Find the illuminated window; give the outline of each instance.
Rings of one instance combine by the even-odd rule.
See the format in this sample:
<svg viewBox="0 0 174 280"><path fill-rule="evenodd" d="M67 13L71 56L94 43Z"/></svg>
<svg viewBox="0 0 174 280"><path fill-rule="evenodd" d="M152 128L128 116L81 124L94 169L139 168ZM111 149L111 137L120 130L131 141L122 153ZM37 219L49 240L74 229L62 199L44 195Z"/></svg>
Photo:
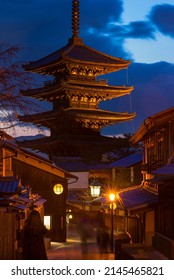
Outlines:
<svg viewBox="0 0 174 280"><path fill-rule="evenodd" d="M49 230L51 229L51 216L44 216L44 223L45 227Z"/></svg>

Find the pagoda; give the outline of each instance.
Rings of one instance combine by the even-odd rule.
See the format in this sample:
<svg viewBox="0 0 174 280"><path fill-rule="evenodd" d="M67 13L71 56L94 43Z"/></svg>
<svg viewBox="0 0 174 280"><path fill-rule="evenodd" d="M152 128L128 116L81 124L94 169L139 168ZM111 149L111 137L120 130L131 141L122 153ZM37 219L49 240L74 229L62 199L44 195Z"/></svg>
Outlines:
<svg viewBox="0 0 174 280"><path fill-rule="evenodd" d="M20 122L29 122L42 127L46 127L50 129L50 136L35 140L25 141L19 143L24 147L29 147L49 154L50 158L54 156L82 156L88 151L96 148L100 146L110 149L115 139L100 135L100 131L102 127L108 126L133 119L136 114L124 112L122 113L108 111L99 109L98 105L102 101L115 98L129 94L133 91L133 86L109 86L107 80L99 79L99 76L127 68L130 64L130 60L125 60L108 55L94 49L84 44L82 40L79 36L79 23L80 19L79 12L79 0L72 0L72 36L68 41L67 45L45 57L25 65L24 70L37 73L44 75L49 75L53 78L50 82L46 82L43 88L31 89L22 92L23 95L43 101L47 101L52 103L52 110L35 114L20 116Z"/></svg>

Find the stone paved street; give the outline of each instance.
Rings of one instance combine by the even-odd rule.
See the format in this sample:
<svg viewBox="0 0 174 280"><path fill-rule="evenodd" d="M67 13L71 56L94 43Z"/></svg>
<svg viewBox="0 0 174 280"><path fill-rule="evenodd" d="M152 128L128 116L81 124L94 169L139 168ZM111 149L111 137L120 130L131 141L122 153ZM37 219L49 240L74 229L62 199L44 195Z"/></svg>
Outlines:
<svg viewBox="0 0 174 280"><path fill-rule="evenodd" d="M102 259L109 260L114 259L114 254L109 254L111 253L101 255L97 247L95 235L89 238L86 243L81 243L80 237L76 229L71 227L71 229L67 231L67 242L65 243L61 243L53 242L51 243L51 247L52 248L47 251L47 255L49 260L98 260Z"/></svg>
<svg viewBox="0 0 174 280"><path fill-rule="evenodd" d="M85 244L86 248L86 250L83 254L82 249L82 247L80 241L79 242L74 240L67 240L67 242L63 244L59 243L52 243L51 245L51 249L47 251L48 259L51 260L95 260L106 259L104 260L111 259L109 260L114 259L114 254L108 254L100 255L100 254L96 245L94 242L87 242L89 243Z"/></svg>

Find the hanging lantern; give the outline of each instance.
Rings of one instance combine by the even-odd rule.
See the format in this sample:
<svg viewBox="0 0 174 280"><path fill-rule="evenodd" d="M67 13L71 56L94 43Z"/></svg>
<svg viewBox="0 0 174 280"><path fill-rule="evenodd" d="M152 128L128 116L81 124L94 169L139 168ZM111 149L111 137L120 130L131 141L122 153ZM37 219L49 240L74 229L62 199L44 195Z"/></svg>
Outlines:
<svg viewBox="0 0 174 280"><path fill-rule="evenodd" d="M60 195L63 191L63 186L60 184L56 184L55 186L54 184L53 190L56 195Z"/></svg>
<svg viewBox="0 0 174 280"><path fill-rule="evenodd" d="M100 196L100 192L101 186L99 182L97 181L95 181L90 184L91 194L92 197L96 198Z"/></svg>

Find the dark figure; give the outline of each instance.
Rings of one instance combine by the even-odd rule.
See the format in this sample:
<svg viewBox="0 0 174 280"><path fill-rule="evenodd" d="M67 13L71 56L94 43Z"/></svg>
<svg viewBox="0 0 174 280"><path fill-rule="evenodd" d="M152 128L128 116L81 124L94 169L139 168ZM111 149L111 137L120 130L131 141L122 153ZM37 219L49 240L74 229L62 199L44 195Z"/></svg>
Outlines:
<svg viewBox="0 0 174 280"><path fill-rule="evenodd" d="M80 221L80 234L81 244L81 248L82 258L85 259L88 252L88 246L89 230L90 226L88 217L87 217L85 213L84 212Z"/></svg>
<svg viewBox="0 0 174 280"><path fill-rule="evenodd" d="M44 235L46 234L47 230L44 225L41 219L39 212L35 210L33 210L30 214L27 220L24 228L23 239L23 248L22 255L24 260L46 260L47 258L44 242Z"/></svg>
<svg viewBox="0 0 174 280"><path fill-rule="evenodd" d="M106 228L101 228L97 230L97 234L96 239L97 237L97 243L101 257L101 258L103 257L107 257L107 255L109 247L109 242L110 238L109 233L108 233Z"/></svg>
<svg viewBox="0 0 174 280"><path fill-rule="evenodd" d="M96 224L98 228L102 228L105 227L105 221L103 213L103 212L102 208L97 214L96 219Z"/></svg>
<svg viewBox="0 0 174 280"><path fill-rule="evenodd" d="M107 228L105 224L104 215L103 216L103 211L101 208L100 212L98 212L96 219L96 223L97 227L96 236L97 245L100 253L101 258L105 257L106 259L107 255L109 246L109 242L110 238Z"/></svg>

